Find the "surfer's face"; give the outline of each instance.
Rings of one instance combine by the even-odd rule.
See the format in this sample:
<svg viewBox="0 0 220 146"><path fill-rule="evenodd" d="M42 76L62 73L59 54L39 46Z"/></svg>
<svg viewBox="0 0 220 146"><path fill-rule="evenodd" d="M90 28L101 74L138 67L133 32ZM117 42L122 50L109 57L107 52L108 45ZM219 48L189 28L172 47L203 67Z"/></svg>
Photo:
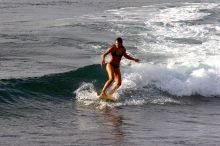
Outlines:
<svg viewBox="0 0 220 146"><path fill-rule="evenodd" d="M117 48L119 48L123 45L117 41L116 40L115 44Z"/></svg>

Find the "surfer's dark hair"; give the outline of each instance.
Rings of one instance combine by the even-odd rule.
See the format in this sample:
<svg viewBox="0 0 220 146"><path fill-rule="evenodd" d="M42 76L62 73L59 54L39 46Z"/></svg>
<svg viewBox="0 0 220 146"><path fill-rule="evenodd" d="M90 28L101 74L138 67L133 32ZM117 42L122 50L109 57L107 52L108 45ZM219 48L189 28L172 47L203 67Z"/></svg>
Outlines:
<svg viewBox="0 0 220 146"><path fill-rule="evenodd" d="M123 41L121 37L118 37L116 40L117 42L123 45Z"/></svg>

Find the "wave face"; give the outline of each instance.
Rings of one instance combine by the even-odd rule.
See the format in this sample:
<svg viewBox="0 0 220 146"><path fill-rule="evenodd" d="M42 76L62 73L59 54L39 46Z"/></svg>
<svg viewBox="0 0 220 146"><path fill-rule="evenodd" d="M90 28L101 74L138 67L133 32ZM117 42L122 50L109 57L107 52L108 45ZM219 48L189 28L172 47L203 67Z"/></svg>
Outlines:
<svg viewBox="0 0 220 146"><path fill-rule="evenodd" d="M49 76L38 77L34 78L16 79L1 80L0 83L0 102L5 103L12 103L20 100L20 98L28 99L28 98L40 100L44 99L49 100L59 100L71 99L73 96L73 91L77 89L79 85L83 82L93 82L96 86L98 88L100 83L102 83L104 79L105 81L106 75L103 70L101 70L99 65L90 65L92 66L87 66L76 70L64 73L48 75Z"/></svg>

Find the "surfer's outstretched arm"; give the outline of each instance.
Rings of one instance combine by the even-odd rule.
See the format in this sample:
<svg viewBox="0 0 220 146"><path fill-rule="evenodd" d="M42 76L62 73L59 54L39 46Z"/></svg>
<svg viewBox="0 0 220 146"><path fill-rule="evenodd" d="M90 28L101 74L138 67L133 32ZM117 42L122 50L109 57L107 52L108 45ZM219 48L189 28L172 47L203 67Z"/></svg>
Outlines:
<svg viewBox="0 0 220 146"><path fill-rule="evenodd" d="M135 58L131 56L126 53L126 50L124 50L123 56L128 59L131 60L135 61L136 62L140 62L140 60Z"/></svg>

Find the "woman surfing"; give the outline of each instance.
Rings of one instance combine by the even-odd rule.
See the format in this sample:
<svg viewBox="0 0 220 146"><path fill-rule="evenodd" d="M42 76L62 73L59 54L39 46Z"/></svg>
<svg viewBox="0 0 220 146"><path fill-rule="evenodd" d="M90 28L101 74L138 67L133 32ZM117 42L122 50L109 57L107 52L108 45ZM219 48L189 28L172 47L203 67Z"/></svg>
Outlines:
<svg viewBox="0 0 220 146"><path fill-rule="evenodd" d="M101 65L106 64L106 70L108 74L109 79L106 82L103 88L99 97L100 98L108 96L112 96L115 91L120 87L122 81L121 80L120 63L122 56L130 60L136 61L134 62L139 62L139 59L134 58L126 53L126 50L124 46L123 45L123 41L120 37L116 39L115 43L102 54L100 63ZM115 82L115 83L112 87L111 91L107 94L106 91L112 83L114 80ZM105 63L105 57L111 53L110 60L109 62Z"/></svg>

